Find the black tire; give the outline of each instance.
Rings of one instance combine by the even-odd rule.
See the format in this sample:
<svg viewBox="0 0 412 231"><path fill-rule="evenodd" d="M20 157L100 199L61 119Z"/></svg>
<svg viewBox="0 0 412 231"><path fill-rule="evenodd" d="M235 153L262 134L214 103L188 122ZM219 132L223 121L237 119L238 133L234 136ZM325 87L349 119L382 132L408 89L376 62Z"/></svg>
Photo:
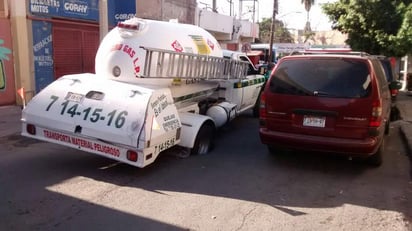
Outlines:
<svg viewBox="0 0 412 231"><path fill-rule="evenodd" d="M261 89L259 93L259 95L257 99L253 108L253 117L258 118L260 113L260 103L261 95L263 92L263 90L265 86L265 84L263 84Z"/></svg>
<svg viewBox="0 0 412 231"><path fill-rule="evenodd" d="M399 110L396 105L392 107L390 115L390 120L392 121L396 121L402 119L400 116L400 114Z"/></svg>
<svg viewBox="0 0 412 231"><path fill-rule="evenodd" d="M209 122L207 122L202 125L197 134L193 148L191 150L191 154L194 155L207 154L213 147L213 135L215 131L215 128L213 124Z"/></svg>
<svg viewBox="0 0 412 231"><path fill-rule="evenodd" d="M384 144L384 140L382 140L382 142L380 146L376 152L376 153L369 157L368 156L367 162L370 166L377 167L381 166L382 162L383 162Z"/></svg>
<svg viewBox="0 0 412 231"><path fill-rule="evenodd" d="M387 122L386 120L384 133L386 135L388 135L390 131L390 121L388 120Z"/></svg>
<svg viewBox="0 0 412 231"><path fill-rule="evenodd" d="M257 99L253 108L253 117L257 118L259 117L260 101L260 93L259 96Z"/></svg>
<svg viewBox="0 0 412 231"><path fill-rule="evenodd" d="M278 154L279 151L275 146L267 145L267 148L269 152L271 155L275 155Z"/></svg>

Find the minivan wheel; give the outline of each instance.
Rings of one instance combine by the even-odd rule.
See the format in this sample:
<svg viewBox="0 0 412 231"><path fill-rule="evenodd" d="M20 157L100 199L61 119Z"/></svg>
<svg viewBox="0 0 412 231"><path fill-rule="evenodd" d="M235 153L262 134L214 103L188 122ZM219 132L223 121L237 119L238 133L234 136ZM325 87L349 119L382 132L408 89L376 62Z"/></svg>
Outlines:
<svg viewBox="0 0 412 231"><path fill-rule="evenodd" d="M278 150L278 149L273 146L269 145L267 145L268 150L270 154L274 155L277 154Z"/></svg>
<svg viewBox="0 0 412 231"><path fill-rule="evenodd" d="M376 153L369 157L368 157L367 161L369 165L376 167L378 167L382 164L384 148L384 140L382 140L382 142L380 146L376 152Z"/></svg>

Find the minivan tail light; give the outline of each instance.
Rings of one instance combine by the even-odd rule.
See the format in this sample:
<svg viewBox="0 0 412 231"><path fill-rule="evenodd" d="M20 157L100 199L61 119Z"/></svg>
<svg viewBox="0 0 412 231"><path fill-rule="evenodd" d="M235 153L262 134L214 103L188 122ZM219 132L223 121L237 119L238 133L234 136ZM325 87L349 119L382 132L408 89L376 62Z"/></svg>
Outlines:
<svg viewBox="0 0 412 231"><path fill-rule="evenodd" d="M369 126L372 127L378 127L381 125L382 117L382 110L381 101L379 100L377 100L372 103L372 114L369 122Z"/></svg>

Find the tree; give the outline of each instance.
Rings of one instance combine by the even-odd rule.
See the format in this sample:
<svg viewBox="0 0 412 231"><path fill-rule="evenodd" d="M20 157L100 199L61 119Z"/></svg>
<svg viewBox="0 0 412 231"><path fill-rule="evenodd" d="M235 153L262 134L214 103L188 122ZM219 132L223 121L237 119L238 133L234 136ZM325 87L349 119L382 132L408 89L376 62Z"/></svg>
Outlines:
<svg viewBox="0 0 412 231"><path fill-rule="evenodd" d="M339 1L322 5L323 12L328 16L332 23L332 29L336 29L348 36L346 43L354 50L363 51L372 54L376 54L399 57L412 53L412 0L339 0Z"/></svg>
<svg viewBox="0 0 412 231"><path fill-rule="evenodd" d="M291 34L287 29L282 21L278 20L275 20L275 32L273 37L275 43L292 43L295 41L294 40ZM258 43L269 43L270 41L271 26L272 20L271 18L263 18L261 22L259 24L259 38L255 41Z"/></svg>

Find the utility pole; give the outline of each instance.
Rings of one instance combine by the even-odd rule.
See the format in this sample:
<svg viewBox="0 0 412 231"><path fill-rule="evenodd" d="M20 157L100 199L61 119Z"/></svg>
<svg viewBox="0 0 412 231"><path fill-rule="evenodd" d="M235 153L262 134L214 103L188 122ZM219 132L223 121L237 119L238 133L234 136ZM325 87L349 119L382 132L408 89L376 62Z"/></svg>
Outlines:
<svg viewBox="0 0 412 231"><path fill-rule="evenodd" d="M241 20L243 8L243 0L239 0L239 20Z"/></svg>
<svg viewBox="0 0 412 231"><path fill-rule="evenodd" d="M243 1L253 1L253 6L252 11L253 9L252 14L253 12L252 18L252 22L255 23L256 7L255 3L259 1L257 0L239 0L239 19L241 20L243 8ZM232 2L233 1L229 1L231 5ZM251 12L250 9L249 12Z"/></svg>
<svg viewBox="0 0 412 231"><path fill-rule="evenodd" d="M230 16L233 16L233 4L232 0L228 0L228 1L230 5Z"/></svg>
<svg viewBox="0 0 412 231"><path fill-rule="evenodd" d="M272 20L271 24L270 37L269 54L269 58L268 63L270 69L272 68L273 52L273 44L275 29L275 25L276 15L278 12L278 0L274 0L273 9Z"/></svg>
<svg viewBox="0 0 412 231"><path fill-rule="evenodd" d="M256 14L255 4L256 0L253 0L253 17L252 21L253 25L255 22L255 12Z"/></svg>
<svg viewBox="0 0 412 231"><path fill-rule="evenodd" d="M99 30L100 42L108 32L108 13L107 4L107 0L99 0Z"/></svg>
<svg viewBox="0 0 412 231"><path fill-rule="evenodd" d="M161 21L165 20L164 19L164 8L163 10L164 4L164 0L161 0L161 4L160 2L161 6L160 5L161 9L160 8L161 12Z"/></svg>

